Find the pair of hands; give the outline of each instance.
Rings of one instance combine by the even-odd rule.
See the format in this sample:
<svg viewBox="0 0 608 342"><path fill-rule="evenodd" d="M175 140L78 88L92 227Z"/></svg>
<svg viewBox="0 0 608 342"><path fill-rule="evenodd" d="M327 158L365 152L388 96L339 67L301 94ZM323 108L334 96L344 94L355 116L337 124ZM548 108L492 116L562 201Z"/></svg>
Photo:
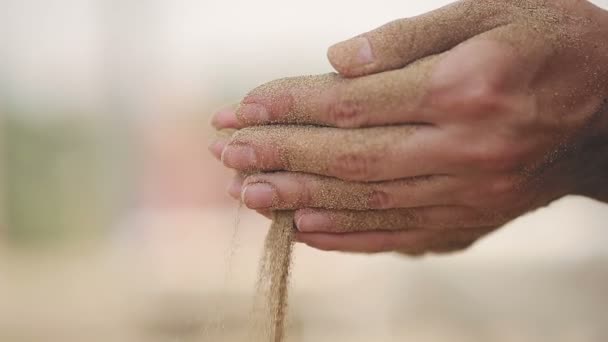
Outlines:
<svg viewBox="0 0 608 342"><path fill-rule="evenodd" d="M273 210L295 210L296 239L318 249L358 252L398 251L413 255L464 249L483 236L519 216L571 193L608 201L608 13L585 1L463 0L421 16L396 21L329 48L328 58L339 74L287 78L271 82L251 91L236 109L225 109L215 114L211 123L219 130L237 129L231 137L217 139L209 149L226 166L248 176L237 176L228 193L264 215Z"/></svg>

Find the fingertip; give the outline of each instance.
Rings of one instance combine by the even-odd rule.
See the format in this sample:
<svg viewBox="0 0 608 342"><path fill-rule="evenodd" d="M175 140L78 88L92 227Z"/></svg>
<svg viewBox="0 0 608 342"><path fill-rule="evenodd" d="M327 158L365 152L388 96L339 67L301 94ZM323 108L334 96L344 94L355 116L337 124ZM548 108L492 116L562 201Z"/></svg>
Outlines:
<svg viewBox="0 0 608 342"><path fill-rule="evenodd" d="M286 116L292 111L294 104L294 99L292 91L297 92L299 91L296 84L290 84L287 79L280 79L261 86L257 88L245 97L237 108L235 114L238 120L245 126L253 126L274 123L286 122Z"/></svg>
<svg viewBox="0 0 608 342"><path fill-rule="evenodd" d="M245 145L233 144L226 144L222 151L220 159L226 167L238 170L250 170L256 165L258 160L256 151L253 147Z"/></svg>
<svg viewBox="0 0 608 342"><path fill-rule="evenodd" d="M331 218L328 214L316 211L312 209L303 209L295 212L294 219L298 231L306 233L317 232L325 232L330 231L333 225Z"/></svg>
<svg viewBox="0 0 608 342"><path fill-rule="evenodd" d="M224 139L218 139L214 141L208 146L208 149L215 158L219 161L221 161L221 159L222 153L227 143L228 142Z"/></svg>
<svg viewBox="0 0 608 342"><path fill-rule="evenodd" d="M301 209L294 212L294 224L296 229L301 232L302 231L299 226L300 226L301 221L302 217L306 215L308 213L312 212L312 209Z"/></svg>
<svg viewBox="0 0 608 342"><path fill-rule="evenodd" d="M242 126L236 114L236 109L234 105L229 107L225 107L215 112L211 119L210 124L215 128L219 130L229 128L238 129L242 127Z"/></svg>
<svg viewBox="0 0 608 342"><path fill-rule="evenodd" d="M352 77L364 75L367 68L375 62L375 55L369 39L364 36L359 36L336 44L330 47L327 54L329 60L332 66L342 75L348 77Z"/></svg>
<svg viewBox="0 0 608 342"><path fill-rule="evenodd" d="M251 125L254 125L266 123L270 121L270 115L269 111L266 106L259 103L242 103L236 111L235 116L237 119Z"/></svg>
<svg viewBox="0 0 608 342"><path fill-rule="evenodd" d="M252 183L248 184L242 189L241 196L243 202L248 208L253 209L267 209L272 207L276 203L277 197L276 190L271 184L267 183L259 182L261 183Z"/></svg>

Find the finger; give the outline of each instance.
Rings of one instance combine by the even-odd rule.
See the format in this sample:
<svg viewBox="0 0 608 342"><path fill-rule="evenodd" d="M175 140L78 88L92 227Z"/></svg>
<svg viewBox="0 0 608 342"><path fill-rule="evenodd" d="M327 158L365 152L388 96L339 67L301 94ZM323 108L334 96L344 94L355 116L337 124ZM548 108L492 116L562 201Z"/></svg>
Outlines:
<svg viewBox="0 0 608 342"><path fill-rule="evenodd" d="M448 231L442 234L435 232L421 230L389 232L366 232L343 234L311 233L296 233L296 240L309 246L320 250L365 253L376 253L398 251L401 253L411 255L422 255L428 252L441 252L449 249L447 246L451 246L453 251L457 247L467 248L474 241L487 232L487 228L475 228L473 229L467 229ZM437 246L446 246L446 247L435 247Z"/></svg>
<svg viewBox="0 0 608 342"><path fill-rule="evenodd" d="M243 129L237 132L222 153L222 161L228 167L247 172L272 171L284 170L317 174L355 181L380 181L414 177L432 174L446 174L450 157L442 146L443 135L440 129L428 126L398 126L357 129L344 129L304 126L260 126Z"/></svg>
<svg viewBox="0 0 608 342"><path fill-rule="evenodd" d="M308 233L296 233L296 240L309 246L318 249L326 251L335 251L365 253L377 253L391 251L398 249L419 250L423 250L427 243L432 237L431 232L420 231L409 231L405 232L368 232L344 234Z"/></svg>
<svg viewBox="0 0 608 342"><path fill-rule="evenodd" d="M211 119L211 125L219 130L224 129L238 129L242 128L242 124L239 121L236 115L236 105L232 105L221 109L214 113Z"/></svg>
<svg viewBox="0 0 608 342"><path fill-rule="evenodd" d="M221 161L221 155L226 146L230 140L230 137L237 131L233 129L223 129L216 132L216 138L212 141L208 147L208 149L215 158Z"/></svg>
<svg viewBox="0 0 608 342"><path fill-rule="evenodd" d="M420 230L438 231L450 229L454 227L471 227L484 226L492 223L492 218L479 214L476 210L462 206L437 206L433 207L426 207L402 209L358 211L346 210L304 209L296 211L294 219L298 231L308 233L345 233L379 231L397 231Z"/></svg>
<svg viewBox="0 0 608 342"><path fill-rule="evenodd" d="M327 75L299 77L277 80L254 89L243 101L236 114L241 122L248 126L272 123L293 124L310 124L345 128L378 126L382 125L419 122L431 123L433 119L429 114L429 108L420 105L425 96L429 76L442 56L438 55L423 59L403 69L354 79L345 79L331 74Z"/></svg>
<svg viewBox="0 0 608 342"><path fill-rule="evenodd" d="M229 141L229 139L225 138L218 138L211 143L208 148L211 153L216 159L221 161L221 157L222 153Z"/></svg>
<svg viewBox="0 0 608 342"><path fill-rule="evenodd" d="M346 209L354 210L387 209L458 204L454 195L460 186L457 180L450 176L440 176L422 177L377 183L355 182L347 182L334 178L301 173L281 172L251 175L246 179L243 186L242 199L246 206L252 209L268 208L276 210L285 210L307 208Z"/></svg>
<svg viewBox="0 0 608 342"><path fill-rule="evenodd" d="M235 200L241 200L241 189L243 185L244 178L241 174L237 174L227 189L228 194ZM256 210L256 212L265 217L272 220L272 212L267 209L262 209L260 210Z"/></svg>
<svg viewBox="0 0 608 342"><path fill-rule="evenodd" d="M327 51L330 62L339 73L347 77L353 77L401 68L418 59L443 52L476 35L509 22L510 15L506 14L507 6L501 6L500 2L491 2L491 6L487 1L467 0L457 2L420 16L394 21L374 30L333 46Z"/></svg>

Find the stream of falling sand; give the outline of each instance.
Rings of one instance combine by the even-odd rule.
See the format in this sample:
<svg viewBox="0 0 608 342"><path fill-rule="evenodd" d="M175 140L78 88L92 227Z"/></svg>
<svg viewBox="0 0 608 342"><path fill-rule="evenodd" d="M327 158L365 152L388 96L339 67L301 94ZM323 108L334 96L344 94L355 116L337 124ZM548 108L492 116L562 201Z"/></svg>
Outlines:
<svg viewBox="0 0 608 342"><path fill-rule="evenodd" d="M263 253L260 261L252 319L252 332L253 341L266 342L284 342L287 311L288 288L290 275L295 229L293 223L293 211L278 211L273 214L273 220L265 241Z"/></svg>

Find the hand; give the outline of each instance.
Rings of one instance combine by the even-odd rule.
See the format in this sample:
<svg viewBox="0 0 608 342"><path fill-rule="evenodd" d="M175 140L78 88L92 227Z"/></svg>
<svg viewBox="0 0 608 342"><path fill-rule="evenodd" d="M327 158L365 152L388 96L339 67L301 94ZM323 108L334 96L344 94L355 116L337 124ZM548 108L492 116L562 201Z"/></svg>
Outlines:
<svg viewBox="0 0 608 342"><path fill-rule="evenodd" d="M255 174L235 183L232 193L240 192L247 207L260 210L294 209L300 241L325 250L373 252L397 250L413 254L463 249L481 237L525 213L544 206L570 193L608 200L608 14L586 1L510 1L464 0L417 18L399 20L330 48L329 59L340 74L283 79L259 87L246 96L236 111L221 111L214 118L215 127L240 129L231 139L217 141L210 149L230 168Z"/></svg>

